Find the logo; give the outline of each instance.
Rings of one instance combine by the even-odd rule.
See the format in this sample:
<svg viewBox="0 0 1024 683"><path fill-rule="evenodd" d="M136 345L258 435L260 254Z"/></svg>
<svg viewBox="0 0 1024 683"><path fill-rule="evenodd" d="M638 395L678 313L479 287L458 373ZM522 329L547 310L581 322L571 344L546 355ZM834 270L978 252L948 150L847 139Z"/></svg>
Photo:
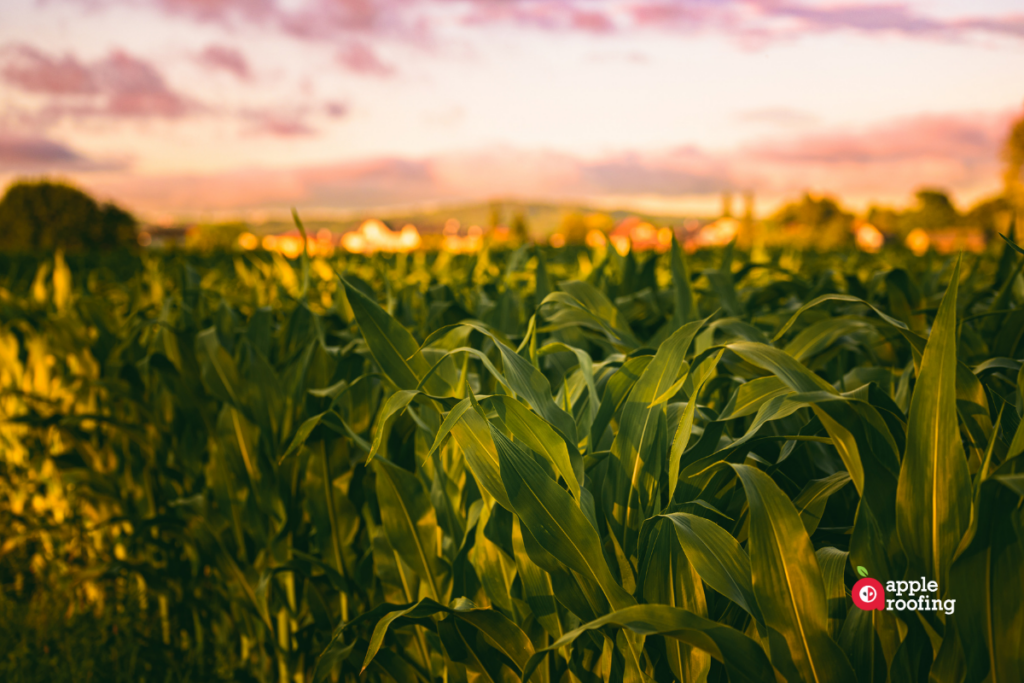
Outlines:
<svg viewBox="0 0 1024 683"><path fill-rule="evenodd" d="M865 611L874 609L881 610L885 610L885 590L880 582L875 579L867 577L867 570L863 567L858 567L857 572L863 577L853 586L852 597L855 606Z"/></svg>
<svg viewBox="0 0 1024 683"><path fill-rule="evenodd" d="M856 607L866 610L902 611L906 610L943 612L948 615L954 614L956 599L938 600L938 584L934 581L928 581L923 577L918 581L889 581L885 587L878 581L868 577L868 570L862 566L857 566L857 572L862 578L854 584L851 596ZM909 599L901 599L905 592L909 592ZM934 593L936 598L929 598L927 593ZM896 598L886 599L887 592ZM916 593L924 593L916 597Z"/></svg>

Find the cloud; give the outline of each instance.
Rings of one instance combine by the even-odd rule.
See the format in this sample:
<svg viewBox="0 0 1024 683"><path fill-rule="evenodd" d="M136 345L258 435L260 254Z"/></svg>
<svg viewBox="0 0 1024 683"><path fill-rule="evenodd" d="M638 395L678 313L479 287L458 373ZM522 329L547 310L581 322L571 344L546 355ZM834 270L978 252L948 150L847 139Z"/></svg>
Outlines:
<svg viewBox="0 0 1024 683"><path fill-rule="evenodd" d="M310 136L315 135L317 131L306 122L301 112L250 111L244 114L243 118L247 124L245 128L246 132L251 135L261 135L285 138Z"/></svg>
<svg viewBox="0 0 1024 683"><path fill-rule="evenodd" d="M168 87L160 73L150 64L121 51L116 51L93 67L106 97L106 103L99 109L99 113L115 116L138 117L180 117L196 107L187 98Z"/></svg>
<svg viewBox="0 0 1024 683"><path fill-rule="evenodd" d="M945 39L958 39L973 34L989 34L1024 39L1024 14L974 16L946 19L920 13L903 3L846 2L839 4L812 4L782 0L727 0L723 2L678 2L674 0L642 0L630 6L629 11L637 25L654 28L696 31L715 30L734 35L754 47L775 40L836 31L851 31L868 34L891 33L914 37Z"/></svg>
<svg viewBox="0 0 1024 683"><path fill-rule="evenodd" d="M139 176L118 173L87 179L101 191L146 211L188 211L302 207L362 208L414 203L471 201L500 196L559 201L638 197L678 198L713 195L724 190L752 190L761 202L792 198L805 191L834 193L857 205L870 201L903 202L920 186L939 186L970 199L999 188L999 149L1012 117L1010 112L919 116L886 122L854 132L823 131L810 135L771 137L730 150L710 150L687 147L661 152L616 154L590 159L558 152L500 147L417 158L389 157L305 167L238 171L211 175Z"/></svg>
<svg viewBox="0 0 1024 683"><path fill-rule="evenodd" d="M764 124L785 127L806 126L816 122L816 117L808 112L787 107L764 107L739 112L735 117L738 122L748 124Z"/></svg>
<svg viewBox="0 0 1024 683"><path fill-rule="evenodd" d="M243 24L255 25L306 40L335 41L346 38L391 38L423 45L431 43L445 25L509 24L534 29L607 35L640 28L681 33L718 33L736 38L744 48L757 49L778 40L791 40L805 35L849 31L865 34L895 34L915 38L959 40L972 36L993 36L1024 40L1024 12L1006 13L976 9L972 13L954 17L932 15L905 2L877 2L853 0L826 3L792 0L306 0L300 3L293 0L63 0L91 6L147 6L168 15L195 21L233 27Z"/></svg>
<svg viewBox="0 0 1024 683"><path fill-rule="evenodd" d="M217 45L209 45L197 56L201 64L228 72L240 80L247 81L252 77L249 65L242 53L233 48Z"/></svg>
<svg viewBox="0 0 1024 683"><path fill-rule="evenodd" d="M626 154L598 161L591 161L580 165L580 179L583 186L591 194L652 194L668 196L714 193L729 189L737 184L736 173L727 160L692 148L680 148L664 156L647 157L636 154Z"/></svg>
<svg viewBox="0 0 1024 683"><path fill-rule="evenodd" d="M9 45L0 50L1 67L0 76L8 83L27 92L50 95L91 95L99 92L99 87L91 70L72 56L54 57L47 55L28 45Z"/></svg>
<svg viewBox="0 0 1024 683"><path fill-rule="evenodd" d="M105 58L91 63L83 63L71 56L53 57L27 45L9 45L0 50L0 78L17 89L45 100L37 115L39 121L59 119L66 116L79 117L101 116L112 118L133 118L146 117L177 118L197 109L197 104L168 86L161 74L149 63L120 50L112 52Z"/></svg>
<svg viewBox="0 0 1024 683"><path fill-rule="evenodd" d="M324 104L323 110L327 117L334 119L338 119L346 117L349 113L349 107L347 103L338 101L329 101Z"/></svg>
<svg viewBox="0 0 1024 683"><path fill-rule="evenodd" d="M62 143L38 136L0 133L0 172L9 173L37 173L35 172L108 170L119 168L118 164L99 162L87 158Z"/></svg>
<svg viewBox="0 0 1024 683"><path fill-rule="evenodd" d="M394 33L411 27L398 15L404 6L423 4L399 0L312 0L298 4L281 0L144 0L144 4L153 6L170 15L181 16L199 21L229 25L245 22L269 27L301 38L330 39L353 32L374 33Z"/></svg>
<svg viewBox="0 0 1024 683"><path fill-rule="evenodd" d="M743 168L748 186L772 192L781 192L802 189L887 198L908 193L920 186L933 185L968 193L997 190L1000 171L1000 151L1013 117L1008 113L925 115L898 119L855 131L822 132L784 139L766 140L746 146L735 153L737 167Z"/></svg>
<svg viewBox="0 0 1024 683"><path fill-rule="evenodd" d="M337 58L338 62L351 71L361 74L385 77L393 75L395 71L394 66L381 60L371 47L361 42L354 42L338 51Z"/></svg>
<svg viewBox="0 0 1024 683"><path fill-rule="evenodd" d="M974 163L998 159L999 146L1008 129L1009 116L982 114L973 116L955 115L925 115L905 118L880 124L858 132L833 132L803 136L782 142L765 142L750 146L747 151L755 158L773 163L880 164L927 158L942 157Z"/></svg>
<svg viewBox="0 0 1024 683"><path fill-rule="evenodd" d="M580 2L560 0L550 1L526 0L471 0L460 3L468 10L463 19L464 23L472 25L499 23L510 23L528 27L550 30L564 30L598 34L612 33L618 28L613 11L614 4L605 2Z"/></svg>

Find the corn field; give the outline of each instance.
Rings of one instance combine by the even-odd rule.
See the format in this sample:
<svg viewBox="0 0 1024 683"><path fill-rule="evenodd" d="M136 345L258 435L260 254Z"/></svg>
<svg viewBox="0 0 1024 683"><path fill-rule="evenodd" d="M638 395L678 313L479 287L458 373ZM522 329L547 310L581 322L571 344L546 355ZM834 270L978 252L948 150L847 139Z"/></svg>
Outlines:
<svg viewBox="0 0 1024 683"><path fill-rule="evenodd" d="M675 244L664 254L531 246L461 255L440 253L286 259L274 253L173 253L9 260L0 269L0 669L4 680L514 682L1014 682L1024 680L1024 276L1024 250L1001 240L983 255L915 257L895 247L878 254L773 252L752 258L732 248L686 254ZM937 582L924 609L862 610L851 602L851 588L865 574L881 582Z"/></svg>

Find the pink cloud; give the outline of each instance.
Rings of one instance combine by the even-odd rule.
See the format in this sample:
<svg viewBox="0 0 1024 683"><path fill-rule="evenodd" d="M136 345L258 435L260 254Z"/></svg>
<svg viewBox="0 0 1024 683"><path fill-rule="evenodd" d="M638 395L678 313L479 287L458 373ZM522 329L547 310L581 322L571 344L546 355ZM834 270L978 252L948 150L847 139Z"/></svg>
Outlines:
<svg viewBox="0 0 1024 683"><path fill-rule="evenodd" d="M9 170L17 170L42 166L53 168L80 164L85 160L67 146L40 137L26 137L10 135L0 135L0 169Z"/></svg>
<svg viewBox="0 0 1024 683"><path fill-rule="evenodd" d="M590 159L552 151L502 148L418 158L387 158L287 169L247 170L221 174L162 177L138 177L122 174L86 178L100 190L146 211L235 210L291 206L358 208L433 201L459 202L504 195L543 200L571 200L601 197L658 196L667 198L714 194L724 190L750 189L761 199L784 199L806 191L834 193L851 201L905 201L919 186L939 186L971 198L999 188L1000 169L999 150L1012 115L991 113L974 115L931 115L887 122L855 133L839 132L770 139L731 150L718 151L682 148L656 153L626 153Z"/></svg>
<svg viewBox="0 0 1024 683"><path fill-rule="evenodd" d="M21 91L44 97L46 101L37 118L42 121L69 116L101 116L114 118L141 117L176 118L196 109L195 104L168 86L163 77L151 64L122 51L114 51L108 57L90 64L83 64L73 57L53 58L29 46L16 45L6 47L0 55L0 78Z"/></svg>
<svg viewBox="0 0 1024 683"><path fill-rule="evenodd" d="M120 51L116 51L93 68L107 96L107 102L100 112L113 116L138 117L179 117L195 107L188 99L169 88L160 74L151 64Z"/></svg>
<svg viewBox="0 0 1024 683"><path fill-rule="evenodd" d="M262 135L285 138L311 136L316 134L316 130L304 121L302 115L296 112L283 112L257 111L246 114L244 118L248 120L247 133L254 135Z"/></svg>
<svg viewBox="0 0 1024 683"><path fill-rule="evenodd" d="M889 197L908 193L920 186L935 185L970 194L998 189L1001 168L1000 151L1013 117L1011 113L970 115L926 115L890 121L856 132L825 132L781 140L769 140L747 146L736 153L749 186L779 192L797 188L855 194L861 196Z"/></svg>
<svg viewBox="0 0 1024 683"><path fill-rule="evenodd" d="M280 0L147 0L148 3L167 13L205 22L233 24L241 21L273 27L285 33L305 38L332 39L344 34L354 32L380 33L396 31L406 24L399 16L399 5L414 4L400 0L313 0L293 9Z"/></svg>
<svg viewBox="0 0 1024 683"><path fill-rule="evenodd" d="M242 53L233 48L217 45L210 45L199 54L198 58L201 63L207 66L225 71L244 81L250 79L251 75L249 64Z"/></svg>
<svg viewBox="0 0 1024 683"><path fill-rule="evenodd" d="M326 103L324 106L324 112L329 118L336 119L342 118L348 115L349 111L349 107L345 102L332 101Z"/></svg>
<svg viewBox="0 0 1024 683"><path fill-rule="evenodd" d="M852 31L869 34L892 33L913 37L952 40L978 34L1024 39L1024 13L999 14L982 10L952 19L927 14L904 2L866 2L854 0L830 4L780 0L310 0L297 6L287 0L64 0L70 2L113 5L137 1L174 16L227 25L248 23L271 28L300 38L331 41L352 36L392 37L426 44L440 22L451 21L472 24L511 24L533 28L603 34L638 28L687 32L716 32L735 37L746 47L757 48L776 40L837 31Z"/></svg>
<svg viewBox="0 0 1024 683"><path fill-rule="evenodd" d="M99 89L91 70L71 56L51 57L28 45L12 45L0 50L0 57L3 61L0 76L10 84L28 92L51 95L89 95L97 93Z"/></svg>
<svg viewBox="0 0 1024 683"><path fill-rule="evenodd" d="M96 161L82 155L66 145L37 135L22 135L0 132L0 173L29 173L63 171L81 171L112 170L121 168L120 164Z"/></svg>
<svg viewBox="0 0 1024 683"><path fill-rule="evenodd" d="M205 21L217 21L222 22L237 18L260 21L265 21L277 15L278 7L275 0L152 0L152 4L156 6L170 14L182 15Z"/></svg>
<svg viewBox="0 0 1024 683"><path fill-rule="evenodd" d="M829 5L800 3L783 0L728 0L718 3L703 2L681 3L670 0L640 0L629 8L637 25L660 29L716 30L737 36L750 47L758 47L769 41L836 31L853 31L863 33L890 33L922 38L957 39L973 34L999 35L1014 38L1024 38L1024 14L996 15L978 15L946 19L921 14L905 4L849 2Z"/></svg>
<svg viewBox="0 0 1024 683"><path fill-rule="evenodd" d="M385 77L395 74L395 68L390 64L382 61L371 47L361 42L354 42L338 52L337 61L350 70L357 73Z"/></svg>

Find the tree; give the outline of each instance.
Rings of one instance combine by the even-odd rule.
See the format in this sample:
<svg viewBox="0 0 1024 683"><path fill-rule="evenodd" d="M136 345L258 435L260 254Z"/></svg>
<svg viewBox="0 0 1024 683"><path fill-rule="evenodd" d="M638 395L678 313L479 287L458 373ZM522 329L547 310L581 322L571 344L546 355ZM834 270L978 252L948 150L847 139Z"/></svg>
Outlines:
<svg viewBox="0 0 1024 683"><path fill-rule="evenodd" d="M66 184L47 181L23 182L13 184L0 202L0 249L8 251L49 251L59 247L68 250L93 249L135 244L137 220L130 214L112 203L99 204L87 194Z"/></svg>
<svg viewBox="0 0 1024 683"><path fill-rule="evenodd" d="M852 237L853 215L845 211L830 197L815 197L805 193L801 200L785 205L772 216L770 222L781 228L781 233L774 237L786 243L807 248L828 249L838 248L848 242Z"/></svg>
<svg viewBox="0 0 1024 683"><path fill-rule="evenodd" d="M946 193L940 189L924 188L915 193L918 203L916 208L905 213L903 217L907 232L915 228L938 229L958 225L961 221L961 216Z"/></svg>
<svg viewBox="0 0 1024 683"><path fill-rule="evenodd" d="M997 196L978 202L964 217L964 223L969 226L978 227L985 231L990 239L996 237L996 233L1008 234L1008 230L1011 224L1013 207L1009 200L1006 196Z"/></svg>

